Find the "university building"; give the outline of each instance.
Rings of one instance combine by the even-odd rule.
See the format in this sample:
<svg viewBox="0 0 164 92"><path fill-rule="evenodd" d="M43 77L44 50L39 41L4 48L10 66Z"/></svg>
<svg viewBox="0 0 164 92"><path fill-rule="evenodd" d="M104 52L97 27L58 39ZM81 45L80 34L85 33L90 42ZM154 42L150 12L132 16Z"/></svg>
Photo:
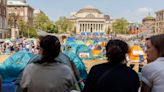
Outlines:
<svg viewBox="0 0 164 92"><path fill-rule="evenodd" d="M156 12L156 20L155 27L155 31L157 34L164 33L164 10L160 10Z"/></svg>
<svg viewBox="0 0 164 92"><path fill-rule="evenodd" d="M8 35L7 31L8 33L7 26L7 15L6 10L7 4L6 6L7 2L6 0L0 0L0 39L4 38L8 36Z"/></svg>
<svg viewBox="0 0 164 92"><path fill-rule="evenodd" d="M111 28L112 30L111 25L111 20L109 15L104 15L101 11L97 9L92 6L87 6L81 9L77 12L71 14L71 17L68 18L75 23L74 24L73 30L74 30L76 34L78 34L82 32L88 32L92 33L97 32L104 32L104 33L112 31Z"/></svg>
<svg viewBox="0 0 164 92"><path fill-rule="evenodd" d="M12 19L9 21L13 21L14 24L11 26L10 25L11 33L11 38L15 39L15 38L19 36L18 20L22 20L26 22L29 26L32 26L33 24L33 11L34 9L25 1L27 0L8 0L7 2L7 6L8 16L11 17L7 19Z"/></svg>

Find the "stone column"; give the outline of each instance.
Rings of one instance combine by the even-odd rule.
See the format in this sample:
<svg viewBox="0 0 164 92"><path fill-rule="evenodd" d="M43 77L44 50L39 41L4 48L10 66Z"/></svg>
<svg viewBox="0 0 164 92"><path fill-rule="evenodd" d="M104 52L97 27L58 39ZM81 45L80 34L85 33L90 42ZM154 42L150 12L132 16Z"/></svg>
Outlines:
<svg viewBox="0 0 164 92"><path fill-rule="evenodd" d="M88 32L87 28L88 26L87 22L85 25L86 27L86 32Z"/></svg>
<svg viewBox="0 0 164 92"><path fill-rule="evenodd" d="M83 33L84 31L84 23L82 24L83 26Z"/></svg>

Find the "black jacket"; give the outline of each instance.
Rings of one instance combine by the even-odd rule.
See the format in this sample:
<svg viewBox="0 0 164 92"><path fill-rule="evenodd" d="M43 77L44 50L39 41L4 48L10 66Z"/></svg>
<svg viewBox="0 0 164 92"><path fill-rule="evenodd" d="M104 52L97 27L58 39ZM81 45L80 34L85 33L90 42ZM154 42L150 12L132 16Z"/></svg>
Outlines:
<svg viewBox="0 0 164 92"><path fill-rule="evenodd" d="M120 66L114 67L117 66L110 63L105 63L103 64L97 65L93 67L92 68L88 76L87 77L85 84L85 86L83 90L83 92L138 92L138 89L140 85L139 78L136 72L130 68L123 64L118 65ZM108 71L113 68L113 70L109 72L106 73L104 77L99 80L102 75L107 71Z"/></svg>

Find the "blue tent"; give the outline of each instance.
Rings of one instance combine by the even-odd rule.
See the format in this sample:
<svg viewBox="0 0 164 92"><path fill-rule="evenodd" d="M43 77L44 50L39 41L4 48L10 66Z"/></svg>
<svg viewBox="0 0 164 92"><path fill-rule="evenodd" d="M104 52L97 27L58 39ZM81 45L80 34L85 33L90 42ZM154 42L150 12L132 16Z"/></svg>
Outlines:
<svg viewBox="0 0 164 92"><path fill-rule="evenodd" d="M100 35L104 35L104 32L99 32Z"/></svg>
<svg viewBox="0 0 164 92"><path fill-rule="evenodd" d="M81 32L80 35L86 35L86 33L85 32Z"/></svg>
<svg viewBox="0 0 164 92"><path fill-rule="evenodd" d="M94 32L93 34L94 36L98 36L100 34L98 32Z"/></svg>
<svg viewBox="0 0 164 92"><path fill-rule="evenodd" d="M3 82L10 82L15 81L18 76L27 64L28 63L30 59L33 55L32 53L28 53L23 51L20 51L16 53L11 56L7 59L1 64L0 65L0 75L2 76L3 80Z"/></svg>
<svg viewBox="0 0 164 92"><path fill-rule="evenodd" d="M66 46L66 50L67 52L67 48L70 47L71 47L73 53L77 52L76 51L76 47L79 45L74 41L67 41L65 45Z"/></svg>
<svg viewBox="0 0 164 92"><path fill-rule="evenodd" d="M91 35L91 32L86 32L86 35L89 36Z"/></svg>
<svg viewBox="0 0 164 92"><path fill-rule="evenodd" d="M85 45L83 44L81 45L79 45L76 49L76 55L77 55L83 60L90 60L94 59L94 57L91 52L91 49Z"/></svg>
<svg viewBox="0 0 164 92"><path fill-rule="evenodd" d="M79 74L80 72L80 76L84 81L86 79L87 75L87 73L85 65L82 61L77 55L70 51L65 51L64 54L66 54L73 62L76 68L77 69L78 69Z"/></svg>
<svg viewBox="0 0 164 92"><path fill-rule="evenodd" d="M68 36L67 41L75 41L75 38L73 37L69 37Z"/></svg>

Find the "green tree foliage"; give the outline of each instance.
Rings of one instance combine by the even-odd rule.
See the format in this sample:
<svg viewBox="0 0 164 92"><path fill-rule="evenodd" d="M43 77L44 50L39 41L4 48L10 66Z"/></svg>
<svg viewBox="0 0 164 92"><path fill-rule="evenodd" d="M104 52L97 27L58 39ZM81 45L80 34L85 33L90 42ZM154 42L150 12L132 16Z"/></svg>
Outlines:
<svg viewBox="0 0 164 92"><path fill-rule="evenodd" d="M48 17L47 15L46 17L46 14L42 12L38 13L35 17L34 15L34 28L39 29L44 31L49 32L49 28L51 27L52 23ZM52 30L52 32L53 32L53 31Z"/></svg>
<svg viewBox="0 0 164 92"><path fill-rule="evenodd" d="M8 23L10 30L13 26L13 28L18 28L19 32L19 35L25 37L37 37L37 33L35 29L36 28L32 28L34 27L28 25L28 22L24 21L24 20L21 16L17 15L14 13L10 13L8 17Z"/></svg>
<svg viewBox="0 0 164 92"><path fill-rule="evenodd" d="M58 33L58 29L57 29L56 25L52 24L51 25L47 27L48 32L47 30L47 32L50 33Z"/></svg>
<svg viewBox="0 0 164 92"><path fill-rule="evenodd" d="M19 35L23 36L27 36L24 34L26 34L28 26L27 28L27 26L26 22L23 20L18 20L18 23Z"/></svg>
<svg viewBox="0 0 164 92"><path fill-rule="evenodd" d="M71 31L73 24L70 20L65 17L60 17L55 23L56 27L57 26L59 34L60 33L68 33L68 31Z"/></svg>
<svg viewBox="0 0 164 92"><path fill-rule="evenodd" d="M32 27L30 27L26 33L27 38L29 36L30 38L34 38L33 37L35 38L38 37L36 29Z"/></svg>
<svg viewBox="0 0 164 92"><path fill-rule="evenodd" d="M113 32L123 34L127 34L128 32L128 24L129 24L127 20L123 18L119 19L116 19L115 22L112 23Z"/></svg>

